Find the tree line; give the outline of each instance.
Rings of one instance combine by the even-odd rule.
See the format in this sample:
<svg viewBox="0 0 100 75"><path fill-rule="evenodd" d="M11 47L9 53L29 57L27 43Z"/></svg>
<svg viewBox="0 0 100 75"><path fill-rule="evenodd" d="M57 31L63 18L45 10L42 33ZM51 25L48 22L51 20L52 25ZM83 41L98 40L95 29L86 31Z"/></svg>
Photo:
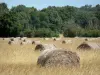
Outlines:
<svg viewBox="0 0 100 75"><path fill-rule="evenodd" d="M58 37L60 33L61 34L62 34L66 37L73 37L77 36L82 37L99 37L100 35L100 6L98 3L97 5L93 7L92 5L86 5L79 8L78 7L70 6L66 6L60 7L50 6L46 8L41 9L43 10L38 10L34 7L27 7L24 5L19 5L10 9L8 8L6 3L0 3L0 37L15 37L19 36L24 37L22 36L33 37Z"/></svg>

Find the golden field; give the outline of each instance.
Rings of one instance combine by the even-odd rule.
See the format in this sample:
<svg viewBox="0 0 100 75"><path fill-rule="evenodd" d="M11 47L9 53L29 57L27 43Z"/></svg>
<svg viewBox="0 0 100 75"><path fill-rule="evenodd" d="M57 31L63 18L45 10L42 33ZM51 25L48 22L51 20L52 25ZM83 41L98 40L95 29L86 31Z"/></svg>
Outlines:
<svg viewBox="0 0 100 75"><path fill-rule="evenodd" d="M82 38L64 38L60 40L56 41L51 40L53 39L47 40L45 40L41 38L30 38L30 40L39 40L43 43L51 43L55 44L58 48L64 48L68 50L70 50L74 52L78 52L77 53L80 57L80 67L78 68L74 68L76 67L72 68L63 67L47 68L41 68L36 64L37 62L38 56L39 56L41 52L38 52L34 51L35 45L30 44L26 45L20 45L18 44L14 45L10 45L8 44L8 40L3 40L1 37L0 40L0 75L100 75L100 50L96 50L86 51L77 50L77 46L85 40ZM72 43L66 44L62 44L62 42L61 41L65 39L68 40L72 40ZM95 38L97 39L89 40L89 41L100 43L100 38ZM90 37L89 39L91 39Z"/></svg>

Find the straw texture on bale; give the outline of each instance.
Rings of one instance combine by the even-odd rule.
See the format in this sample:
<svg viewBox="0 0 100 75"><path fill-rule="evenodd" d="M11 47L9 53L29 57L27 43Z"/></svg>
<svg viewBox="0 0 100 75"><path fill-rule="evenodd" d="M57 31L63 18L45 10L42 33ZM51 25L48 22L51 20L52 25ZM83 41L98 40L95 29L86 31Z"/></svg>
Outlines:
<svg viewBox="0 0 100 75"><path fill-rule="evenodd" d="M100 47L98 43L86 42L84 42L78 46L77 49L84 50L91 50L96 49L100 49Z"/></svg>
<svg viewBox="0 0 100 75"><path fill-rule="evenodd" d="M78 55L74 52L63 50L53 50L48 52L46 49L45 53L43 50L43 54L42 52L38 59L37 64L38 65L42 67L57 67L62 66L71 67L75 67L73 66L79 67L80 65L80 59Z"/></svg>

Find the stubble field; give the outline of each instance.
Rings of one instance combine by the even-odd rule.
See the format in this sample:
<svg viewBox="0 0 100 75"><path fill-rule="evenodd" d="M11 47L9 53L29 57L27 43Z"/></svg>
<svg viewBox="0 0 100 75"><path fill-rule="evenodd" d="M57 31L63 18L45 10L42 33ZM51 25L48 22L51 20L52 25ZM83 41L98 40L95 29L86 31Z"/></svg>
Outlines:
<svg viewBox="0 0 100 75"><path fill-rule="evenodd" d="M37 66L37 62L38 56L39 56L41 52L37 51L38 52L34 51L36 45L29 44L25 45L16 44L10 45L8 43L9 40L3 40L1 37L0 39L0 75L100 75L100 50L96 50L86 51L77 50L77 46L81 43L85 41L84 40L83 38L64 38L60 40L56 41L51 40L53 39L45 40L41 38L29 38L27 39L34 40L38 40L42 42L40 43L44 43L48 44L51 43L55 45L56 45L57 48L62 48L73 51L73 52L77 52L78 56L79 54L80 60L80 67L78 68L74 68L76 67L72 68L63 67L47 68L39 68L41 67ZM95 39L91 40L93 38L88 38L91 39L88 41L93 42L100 43L100 38L94 38ZM63 44L62 45L62 40L65 40L64 39L73 41L71 42L73 43Z"/></svg>

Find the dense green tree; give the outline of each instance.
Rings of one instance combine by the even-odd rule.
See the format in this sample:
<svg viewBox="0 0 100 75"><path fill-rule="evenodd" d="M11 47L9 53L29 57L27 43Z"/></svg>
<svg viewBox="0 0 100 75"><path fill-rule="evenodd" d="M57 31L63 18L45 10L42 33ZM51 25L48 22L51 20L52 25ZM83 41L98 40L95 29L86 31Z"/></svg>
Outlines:
<svg viewBox="0 0 100 75"><path fill-rule="evenodd" d="M100 31L99 33L100 27L100 6L98 3L96 6L92 7L92 5L86 5L79 8L71 6L66 6L60 7L50 6L41 10L37 10L36 8L32 7L27 7L24 5L19 5L15 7L13 7L9 10L6 3L0 3L0 36L4 37L17 36L38 37L48 37L57 36L62 33L65 35L63 36L70 37L80 36L96 37L100 36Z"/></svg>

